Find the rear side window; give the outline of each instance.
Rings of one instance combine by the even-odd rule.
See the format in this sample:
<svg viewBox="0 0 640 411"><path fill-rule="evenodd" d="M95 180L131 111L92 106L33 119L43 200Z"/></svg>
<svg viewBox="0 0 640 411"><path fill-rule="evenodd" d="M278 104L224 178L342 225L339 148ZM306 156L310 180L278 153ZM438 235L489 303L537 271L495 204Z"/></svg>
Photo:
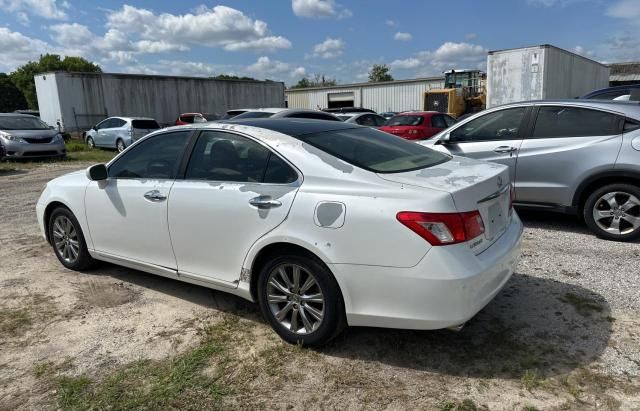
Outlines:
<svg viewBox="0 0 640 411"><path fill-rule="evenodd" d="M286 184L291 183L297 180L298 176L296 172L278 156L270 152L270 155L266 171L264 177L264 183L279 184Z"/></svg>
<svg viewBox="0 0 640 411"><path fill-rule="evenodd" d="M393 117L388 121L386 125L391 126L417 126L423 123L423 117L419 116L402 115L398 115Z"/></svg>
<svg viewBox="0 0 640 411"><path fill-rule="evenodd" d="M596 110L572 107L554 106L553 107L547 106L539 109L532 137L537 138L564 137L579 137L612 135L620 133L619 126L619 119L616 115Z"/></svg>
<svg viewBox="0 0 640 411"><path fill-rule="evenodd" d="M126 124L126 121L122 119L116 118L114 118L110 120L110 122L106 128L114 128L121 127Z"/></svg>
<svg viewBox="0 0 640 411"><path fill-rule="evenodd" d="M440 128L442 129L447 128L447 125L442 115L435 115L431 117L431 121L432 127L436 128Z"/></svg>
<svg viewBox="0 0 640 411"><path fill-rule="evenodd" d="M628 120L626 120L624 124L624 132L629 132L634 131L640 129L640 123Z"/></svg>
<svg viewBox="0 0 640 411"><path fill-rule="evenodd" d="M132 127L135 129L144 129L148 130L155 129L159 129L160 127L156 121L154 120L133 120L132 123Z"/></svg>
<svg viewBox="0 0 640 411"><path fill-rule="evenodd" d="M350 129L316 133L299 136L297 138L333 156L341 159L353 165L369 171L381 173L396 173L420 169L436 165L447 161L452 157L423 146L371 128L356 128Z"/></svg>

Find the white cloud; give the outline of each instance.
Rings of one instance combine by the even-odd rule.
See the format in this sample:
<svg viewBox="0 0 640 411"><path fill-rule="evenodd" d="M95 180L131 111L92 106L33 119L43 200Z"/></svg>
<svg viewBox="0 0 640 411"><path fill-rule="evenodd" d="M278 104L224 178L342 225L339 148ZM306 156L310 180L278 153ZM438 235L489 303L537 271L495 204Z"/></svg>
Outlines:
<svg viewBox="0 0 640 411"><path fill-rule="evenodd" d="M458 43L452 42L445 42L440 47L433 51L429 50L418 52L414 56L404 59L395 60L388 64L392 69L407 70L414 70L414 74L419 76L440 74L444 71L450 69L486 69L486 58L488 50L481 46L463 42Z"/></svg>
<svg viewBox="0 0 640 411"><path fill-rule="evenodd" d="M478 34L473 32L465 35L465 40L473 40L477 38L478 38Z"/></svg>
<svg viewBox="0 0 640 411"><path fill-rule="evenodd" d="M39 16L46 19L61 20L67 19L67 13L61 9L71 6L65 1L59 3L55 0L0 0L0 8L4 11L15 13L26 13Z"/></svg>
<svg viewBox="0 0 640 411"><path fill-rule="evenodd" d="M398 23L393 20L387 20L386 19L385 24L390 27L396 27Z"/></svg>
<svg viewBox="0 0 640 411"><path fill-rule="evenodd" d="M162 69L162 72L174 75L193 76L208 77L213 76L217 69L216 67L202 62L186 61L160 60L158 68ZM157 72L157 69L153 70Z"/></svg>
<svg viewBox="0 0 640 411"><path fill-rule="evenodd" d="M421 61L416 58L409 58L405 59L401 59L392 61L389 65L391 69L411 69L416 68L422 64Z"/></svg>
<svg viewBox="0 0 640 411"><path fill-rule="evenodd" d="M410 33L402 32L397 32L394 36L394 40L406 42L411 40L412 39L412 35Z"/></svg>
<svg viewBox="0 0 640 411"><path fill-rule="evenodd" d="M30 20L28 16L25 12L17 12L16 15L16 17L19 23L25 26L29 24L30 22Z"/></svg>
<svg viewBox="0 0 640 411"><path fill-rule="evenodd" d="M263 74L278 74L286 72L290 70L290 64L275 60L273 62L269 57L265 56L261 56L255 63L247 67L248 72Z"/></svg>
<svg viewBox="0 0 640 411"><path fill-rule="evenodd" d="M292 9L295 15L299 17L310 18L325 18L332 17L341 19L342 18L347 18L352 16L352 12L338 4L333 0L292 0Z"/></svg>
<svg viewBox="0 0 640 411"><path fill-rule="evenodd" d="M609 7L606 13L607 16L619 18L626 19L630 21L635 21L638 25L640 17L640 0L621 0Z"/></svg>
<svg viewBox="0 0 640 411"><path fill-rule="evenodd" d="M148 41L171 43L185 47L192 45L215 47L221 47L228 51L247 50L270 52L279 49L287 49L291 47L291 42L284 37L271 35L266 23L260 20L253 20L240 11L226 6L217 6L210 8L203 6L199 7L192 13L177 15L167 13L155 14L150 10L124 5L121 9L110 13L107 17L107 27Z"/></svg>
<svg viewBox="0 0 640 411"><path fill-rule="evenodd" d="M575 53L583 56L589 58L593 58L595 54L594 52L590 50L586 50L585 48L580 45L579 45L575 47L571 50Z"/></svg>
<svg viewBox="0 0 640 411"><path fill-rule="evenodd" d="M2 59L0 62L1 71L10 71L30 60L36 60L42 54L52 51L49 45L45 42L41 40L28 37L18 32L14 32L5 27L0 27L0 50L3 50Z"/></svg>
<svg viewBox="0 0 640 411"><path fill-rule="evenodd" d="M301 66L294 69L291 74L292 77L304 77L306 74L306 69L303 67Z"/></svg>
<svg viewBox="0 0 640 411"><path fill-rule="evenodd" d="M313 56L320 57L325 59L337 57L343 54L345 45L344 41L340 39L327 38L324 42L315 45L313 51Z"/></svg>

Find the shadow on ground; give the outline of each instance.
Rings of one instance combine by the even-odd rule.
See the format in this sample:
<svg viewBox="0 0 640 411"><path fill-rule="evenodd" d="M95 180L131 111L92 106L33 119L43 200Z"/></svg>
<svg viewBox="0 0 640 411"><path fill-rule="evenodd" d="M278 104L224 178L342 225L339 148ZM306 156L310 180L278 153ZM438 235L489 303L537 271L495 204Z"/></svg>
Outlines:
<svg viewBox="0 0 640 411"><path fill-rule="evenodd" d="M328 346L317 351L323 354L336 357L376 362L399 367L460 376L519 379L526 370L535 370L544 377L565 373L592 362L601 355L608 344L611 333L610 309L603 297L576 285L516 273L500 294L458 333L447 330L419 331L350 327ZM240 298L224 293L104 263L94 274L105 275L216 310L241 316L252 321L264 323L257 306Z"/></svg>
<svg viewBox="0 0 640 411"><path fill-rule="evenodd" d="M6 176L10 176L17 175L25 174L29 171L27 170L13 169L0 169L0 177Z"/></svg>

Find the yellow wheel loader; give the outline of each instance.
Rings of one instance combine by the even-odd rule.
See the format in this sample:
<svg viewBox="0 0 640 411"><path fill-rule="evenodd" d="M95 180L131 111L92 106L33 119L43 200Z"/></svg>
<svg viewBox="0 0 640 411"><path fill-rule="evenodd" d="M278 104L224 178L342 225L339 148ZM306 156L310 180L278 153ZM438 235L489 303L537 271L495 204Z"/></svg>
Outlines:
<svg viewBox="0 0 640 411"><path fill-rule="evenodd" d="M450 70L445 72L445 83L443 89L436 89L430 90L424 93L423 107L425 111L437 111L442 113L446 113L456 118L466 114L474 113L483 110L486 106L486 93L485 89L486 79L486 74L479 70Z"/></svg>

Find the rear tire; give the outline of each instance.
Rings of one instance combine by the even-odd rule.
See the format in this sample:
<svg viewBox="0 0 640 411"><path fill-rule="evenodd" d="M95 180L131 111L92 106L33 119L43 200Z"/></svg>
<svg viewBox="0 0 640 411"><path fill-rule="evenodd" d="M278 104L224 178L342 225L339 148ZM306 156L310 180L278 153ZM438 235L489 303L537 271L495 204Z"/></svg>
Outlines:
<svg viewBox="0 0 640 411"><path fill-rule="evenodd" d="M329 270L317 259L294 253L288 253L274 257L261 268L258 274L258 300L263 315L269 322L278 335L287 342L307 346L319 346L324 345L340 333L345 327L344 305L339 287Z"/></svg>
<svg viewBox="0 0 640 411"><path fill-rule="evenodd" d="M584 220L591 231L597 236L604 239L615 241L629 241L640 237L640 188L630 184L610 184L597 189L587 198L583 211Z"/></svg>
<svg viewBox="0 0 640 411"><path fill-rule="evenodd" d="M91 257L87 249L86 243L79 223L71 211L64 207L57 207L51 214L48 223L48 232L50 242L58 259L66 268L77 271L85 270L90 268L95 264L95 260Z"/></svg>

